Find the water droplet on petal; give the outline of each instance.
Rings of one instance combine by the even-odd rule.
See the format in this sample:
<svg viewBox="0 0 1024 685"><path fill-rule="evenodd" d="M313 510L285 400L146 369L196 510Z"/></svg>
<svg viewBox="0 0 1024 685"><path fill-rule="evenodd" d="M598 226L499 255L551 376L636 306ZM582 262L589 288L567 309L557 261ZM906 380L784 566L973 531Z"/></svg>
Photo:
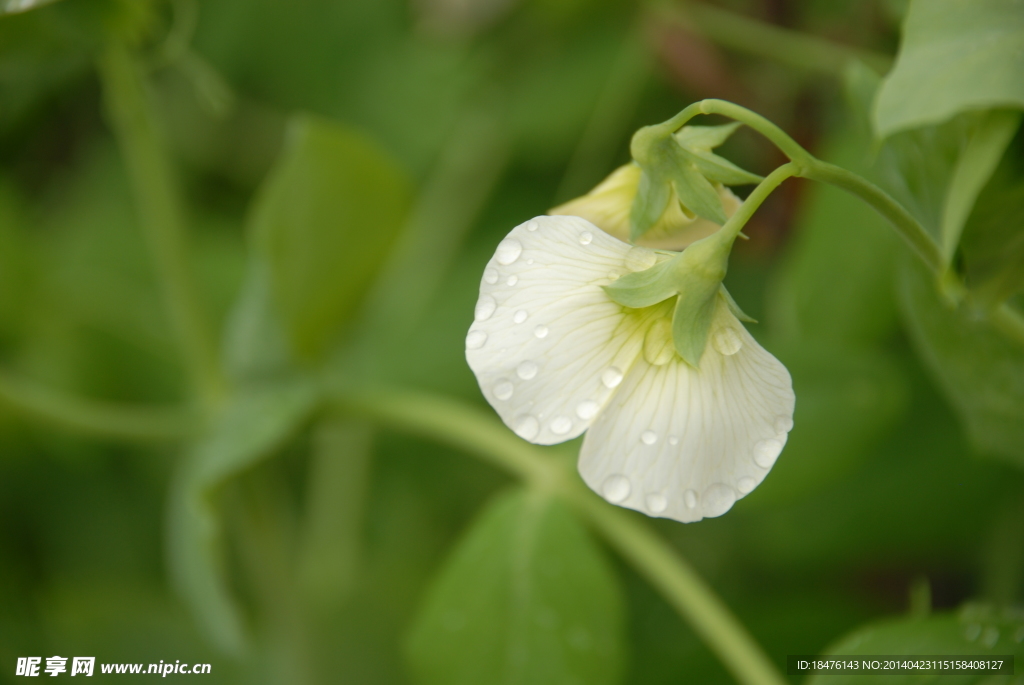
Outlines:
<svg viewBox="0 0 1024 685"><path fill-rule="evenodd" d="M551 432L557 435L563 435L569 432L572 428L572 421L568 417L562 416L557 416L550 424L550 428Z"/></svg>
<svg viewBox="0 0 1024 685"><path fill-rule="evenodd" d="M514 387L510 381L504 379L495 384L493 392L496 398L500 400L507 400L513 395Z"/></svg>
<svg viewBox="0 0 1024 685"><path fill-rule="evenodd" d="M742 340L732 328L724 327L717 330L713 337L713 345L720 353L726 356L730 356L735 354L742 348Z"/></svg>
<svg viewBox="0 0 1024 685"><path fill-rule="evenodd" d="M484 321L490 318L493 314L496 308L496 302L490 295L483 295L480 298L475 307L475 321Z"/></svg>
<svg viewBox="0 0 1024 685"><path fill-rule="evenodd" d="M591 243L593 239L593 234L588 231L584 231L579 237L579 241L581 245L587 245Z"/></svg>
<svg viewBox="0 0 1024 685"><path fill-rule="evenodd" d="M528 313L524 310L517 310L514 315L513 318L514 323L518 324L524 322L528 317Z"/></svg>
<svg viewBox="0 0 1024 685"><path fill-rule="evenodd" d="M696 508L698 501L698 497L697 492L691 489L687 489L684 494L684 502L686 506L690 509Z"/></svg>
<svg viewBox="0 0 1024 685"><path fill-rule="evenodd" d="M608 277L612 282L616 281L620 277L618 273L614 272L610 272L608 273Z"/></svg>
<svg viewBox="0 0 1024 685"><path fill-rule="evenodd" d="M756 481L750 477L742 477L737 482L737 489L740 493L745 495L751 492L756 487Z"/></svg>
<svg viewBox="0 0 1024 685"><path fill-rule="evenodd" d="M499 264L506 265L514 263L520 256L522 252L522 245L516 238L505 238L498 246L496 250L495 257Z"/></svg>
<svg viewBox="0 0 1024 685"><path fill-rule="evenodd" d="M576 408L576 413L578 417L584 420L590 420L596 415L600 408L598 402L591 400L586 400L579 403Z"/></svg>
<svg viewBox="0 0 1024 685"><path fill-rule="evenodd" d="M780 416L777 417L774 425L776 433L788 433L793 427L793 419L789 416Z"/></svg>
<svg viewBox="0 0 1024 685"><path fill-rule="evenodd" d="M617 387L623 379L623 373L616 367L610 367L603 372L601 378L602 383L609 389Z"/></svg>
<svg viewBox="0 0 1024 685"><path fill-rule="evenodd" d="M615 474L606 478L601 487L601 492L605 499L612 503L619 503L627 499L631 491L631 485L628 478L619 474Z"/></svg>
<svg viewBox="0 0 1024 685"><path fill-rule="evenodd" d="M546 326L542 325L538 325L534 330L534 334L539 340L544 338L549 334L549 330Z"/></svg>
<svg viewBox="0 0 1024 685"><path fill-rule="evenodd" d="M656 432L652 430L645 430L641 435L641 440L644 444L649 445L654 445L657 441L658 437Z"/></svg>
<svg viewBox="0 0 1024 685"><path fill-rule="evenodd" d="M534 264L534 260L532 259L528 259L527 263L528 265L532 265Z"/></svg>
<svg viewBox="0 0 1024 685"><path fill-rule="evenodd" d="M729 486L722 483L716 483L708 487L703 494L702 498L703 504L703 514L707 517L716 517L725 513L732 507L736 500L736 495L735 490Z"/></svg>
<svg viewBox="0 0 1024 685"><path fill-rule="evenodd" d="M517 284L518 280L518 276L516 275L510 275L506 282L508 286L514 286Z"/></svg>
<svg viewBox="0 0 1024 685"><path fill-rule="evenodd" d="M653 513L662 513L667 507L667 500L665 496L659 493L651 493L646 496L645 501L648 509Z"/></svg>
<svg viewBox="0 0 1024 685"><path fill-rule="evenodd" d="M529 380L535 377L538 371L538 364L528 360L520 363L517 368L516 372L519 377L524 380Z"/></svg>
<svg viewBox="0 0 1024 685"><path fill-rule="evenodd" d="M492 268L487 268L484 273L484 281L489 284L495 284L498 280L499 276L498 271Z"/></svg>
<svg viewBox="0 0 1024 685"><path fill-rule="evenodd" d="M534 417L530 415L524 415L515 419L513 423L513 429L516 434L527 440L532 440L538 435L540 428L539 421Z"/></svg>
<svg viewBox="0 0 1024 685"><path fill-rule="evenodd" d="M673 435L669 437L669 444L673 446L678 445L679 441L678 437L677 437Z"/></svg>
<svg viewBox="0 0 1024 685"><path fill-rule="evenodd" d="M755 445L753 457L756 464L763 468L770 468L775 462L782 450L783 445L778 439L769 439L760 441Z"/></svg>
<svg viewBox="0 0 1024 685"><path fill-rule="evenodd" d="M479 330L474 331L470 331L466 339L466 346L468 350L478 349L483 346L487 339L487 334Z"/></svg>
<svg viewBox="0 0 1024 685"><path fill-rule="evenodd" d="M535 221L531 221L527 222L526 227L528 231L533 232L539 228L539 224Z"/></svg>
<svg viewBox="0 0 1024 685"><path fill-rule="evenodd" d="M645 270L652 267L657 262L656 253L648 248L638 247L634 246L626 254L624 259L625 265L631 271L638 271Z"/></svg>

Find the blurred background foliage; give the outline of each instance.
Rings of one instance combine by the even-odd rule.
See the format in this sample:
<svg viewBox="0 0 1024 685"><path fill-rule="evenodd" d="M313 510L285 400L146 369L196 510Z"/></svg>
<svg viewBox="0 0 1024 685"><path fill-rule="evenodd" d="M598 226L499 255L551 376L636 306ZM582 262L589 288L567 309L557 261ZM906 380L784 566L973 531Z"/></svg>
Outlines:
<svg viewBox="0 0 1024 685"><path fill-rule="evenodd" d="M725 97L766 115L821 158L876 178L943 240L943 210L967 141L992 94L968 92L932 121L902 109L888 118L885 144L874 139L868 108L899 44L905 1L722 0L713 4L639 4L622 0L153 0L69 0L37 4L7 0L0 22L0 588L0 681L11 680L18 655L94 655L102 662L210 661L215 683L290 683L622 683L731 682L728 672L662 598L559 506L507 491L511 478L461 453L330 408L320 397L322 381L391 383L486 407L463 357L464 341L484 264L509 228L589 189L628 157L629 135L703 97ZM1024 353L969 311L951 312L881 217L839 190L793 180L758 211L733 257L727 285L743 308L762 322L751 330L792 372L797 398L796 428L770 478L726 516L689 525L649 520L713 586L782 670L786 655L868 644L875 653L898 653L923 620L934 652L1020 649L1019 616L998 610L1019 600L1024 562ZM1022 291L1024 142L1013 123L976 188L949 257L980 295L998 305ZM489 547L517 546L509 516L533 516L536 552L552 564L531 571L557 618L589 626L593 634L565 633L563 649L527 630L522 639L538 656L514 675L495 674L486 650L515 631L504 587L481 582ZM742 166L764 175L784 159L763 140L742 130L721 151ZM444 642L452 620L467 622L478 645ZM445 607L463 600L461 587L478 602L453 619ZM843 644L841 637L879 618L891 621Z"/></svg>

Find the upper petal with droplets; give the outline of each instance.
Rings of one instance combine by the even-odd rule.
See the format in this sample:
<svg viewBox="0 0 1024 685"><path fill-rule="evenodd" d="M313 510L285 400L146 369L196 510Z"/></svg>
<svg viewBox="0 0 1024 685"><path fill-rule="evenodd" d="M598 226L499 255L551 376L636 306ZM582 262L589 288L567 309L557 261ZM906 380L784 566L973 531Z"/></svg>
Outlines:
<svg viewBox="0 0 1024 685"><path fill-rule="evenodd" d="M579 458L579 470L587 485L611 502L655 516L690 522L726 513L736 500L753 490L767 474L785 444L791 426L795 402L789 371L751 337L721 299L717 306L708 346L697 370L675 355L641 356L585 438Z"/></svg>
<svg viewBox="0 0 1024 685"><path fill-rule="evenodd" d="M609 299L601 287L630 272L651 267L659 258L655 251L631 246L609 236L584 219L570 216L541 216L514 228L502 242L484 272L475 317L467 338L467 359L486 397L505 423L522 437L537 444L553 444L576 437L589 427L639 355L642 344L642 331L651 313L625 315L623 307Z"/></svg>

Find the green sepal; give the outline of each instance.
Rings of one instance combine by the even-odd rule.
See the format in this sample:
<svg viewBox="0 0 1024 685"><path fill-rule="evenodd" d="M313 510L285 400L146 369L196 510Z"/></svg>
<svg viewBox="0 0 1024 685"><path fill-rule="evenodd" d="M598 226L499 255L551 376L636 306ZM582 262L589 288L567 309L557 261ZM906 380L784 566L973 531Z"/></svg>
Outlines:
<svg viewBox="0 0 1024 685"><path fill-rule="evenodd" d="M702 126L685 126L673 135L675 140L682 149L688 161L708 180L728 185L756 184L763 180L761 176L748 172L722 157L712 153L711 149L724 143L741 124L735 122L727 125L706 127Z"/></svg>
<svg viewBox="0 0 1024 685"><path fill-rule="evenodd" d="M648 172L644 171L641 175L636 196L631 207L630 218L630 239L634 242L652 228L664 212L671 198L671 188L667 180L653 178Z"/></svg>
<svg viewBox="0 0 1024 685"><path fill-rule="evenodd" d="M706 346L718 296L719 283L705 283L680 296L677 301L673 316L672 327L674 344L677 352L692 367L697 368Z"/></svg>
<svg viewBox="0 0 1024 685"><path fill-rule="evenodd" d="M654 305L676 295L678 291L672 276L673 266L675 259L662 262L646 270L629 274L607 286L603 286L604 290L612 300L624 306L632 308L640 308Z"/></svg>
<svg viewBox="0 0 1024 685"><path fill-rule="evenodd" d="M691 212L720 225L724 224L727 220L718 192L708 179L699 170L692 157L678 147L672 155L677 160L669 169L673 187L681 203Z"/></svg>
<svg viewBox="0 0 1024 685"><path fill-rule="evenodd" d="M758 321L745 313L735 301L727 290L724 285L720 285L720 293L723 297L729 309L734 316L741 321L751 323L758 323Z"/></svg>

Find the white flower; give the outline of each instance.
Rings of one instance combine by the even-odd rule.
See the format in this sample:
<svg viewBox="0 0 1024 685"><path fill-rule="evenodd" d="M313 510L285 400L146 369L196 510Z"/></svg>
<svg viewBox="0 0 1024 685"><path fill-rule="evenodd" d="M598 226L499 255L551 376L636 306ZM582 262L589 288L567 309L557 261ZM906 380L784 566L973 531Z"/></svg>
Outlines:
<svg viewBox="0 0 1024 685"><path fill-rule="evenodd" d="M467 358L485 396L507 425L521 437L537 444L557 444L588 431L579 456L579 472L588 486L610 502L655 516L690 522L723 514L764 479L786 442L795 404L789 372L753 339L719 295L707 347L697 369L676 355L671 334L672 299L644 309L629 309L612 301L601 288L627 273L648 268L669 256L641 247L633 247L608 235L581 217L543 215L516 227L501 243L484 271L473 323L466 338Z"/></svg>

